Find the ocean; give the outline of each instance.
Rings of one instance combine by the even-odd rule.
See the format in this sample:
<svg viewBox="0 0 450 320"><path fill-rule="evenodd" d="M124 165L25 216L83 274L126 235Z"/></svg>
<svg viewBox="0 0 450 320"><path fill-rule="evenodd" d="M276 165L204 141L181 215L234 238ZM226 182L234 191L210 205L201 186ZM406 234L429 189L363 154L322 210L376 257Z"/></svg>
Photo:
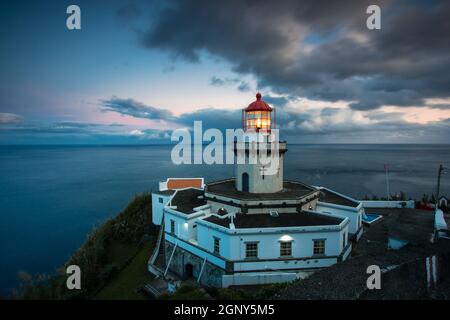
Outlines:
<svg viewBox="0 0 450 320"><path fill-rule="evenodd" d="M123 209L135 194L146 191L156 190L158 181L171 177L205 177L206 182L233 176L233 165L173 165L170 159L171 146L152 146L0 146L0 268L0 295L7 295L13 287L17 286L17 273L22 270L31 273L53 273L82 244L94 226L115 215ZM430 194L435 192L439 163L450 168L450 145L289 145L285 160L285 179L296 179L312 185L328 187L357 198L367 195L386 196L384 163L388 163L391 194L405 192L408 197L421 198L424 193ZM441 194L450 195L450 175L442 175Z"/></svg>

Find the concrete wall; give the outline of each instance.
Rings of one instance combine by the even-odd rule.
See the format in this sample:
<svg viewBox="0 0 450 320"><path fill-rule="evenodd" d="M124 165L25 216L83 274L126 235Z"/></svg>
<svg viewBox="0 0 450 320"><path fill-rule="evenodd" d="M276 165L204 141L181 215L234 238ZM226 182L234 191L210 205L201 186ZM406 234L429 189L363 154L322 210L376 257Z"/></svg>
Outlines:
<svg viewBox="0 0 450 320"><path fill-rule="evenodd" d="M228 287L234 285L256 285L274 283L278 283L289 282L293 281L297 279L296 273L292 272L270 272L266 273L242 273L230 275L222 275L222 287Z"/></svg>
<svg viewBox="0 0 450 320"><path fill-rule="evenodd" d="M362 200L363 207L368 208L403 208L403 205L405 205L405 208L414 208L415 204L414 200L402 201L368 201Z"/></svg>
<svg viewBox="0 0 450 320"><path fill-rule="evenodd" d="M216 202L213 200L208 200L208 204L211 204L211 212L217 212L218 209L224 207L229 213L234 212L241 212L242 210L240 207L222 203L220 202ZM282 202L278 201L265 201L266 205L272 203L280 206L275 209L281 213L297 213L297 207L283 207ZM256 213L268 213L275 208L266 208L262 207L260 208L253 208L247 209L247 214ZM290 201L283 201L287 204L295 204L299 201L292 200ZM315 207L315 200L311 202L311 206ZM309 208L309 205L305 205L304 208L307 209Z"/></svg>
<svg viewBox="0 0 450 320"><path fill-rule="evenodd" d="M272 210L271 206L276 206L276 208L279 212L296 213L300 200L298 199L280 199L275 200L271 199L251 200L246 200L230 198L223 196L206 192L205 197L208 198L207 202L211 207L211 212L217 212L218 209L222 207L226 208L228 212L241 212L242 210L241 206L258 206L254 208L247 208L247 213L268 213ZM310 210L310 207L315 208L318 200L313 196L320 191L312 192L309 196L312 200L302 206L302 210ZM229 203L233 200L233 204Z"/></svg>
<svg viewBox="0 0 450 320"><path fill-rule="evenodd" d="M362 224L362 217L364 210L362 207L358 209L358 208L349 207L322 202L318 201L316 207L317 212L327 213L335 216L346 217L350 220L349 227L349 232L353 234L357 233L360 228Z"/></svg>
<svg viewBox="0 0 450 320"><path fill-rule="evenodd" d="M161 224L163 213L164 206L167 205L170 200L172 196L173 195L162 195L154 193L152 193L152 220L153 224L157 225L161 225ZM162 199L162 203L159 202L159 199Z"/></svg>

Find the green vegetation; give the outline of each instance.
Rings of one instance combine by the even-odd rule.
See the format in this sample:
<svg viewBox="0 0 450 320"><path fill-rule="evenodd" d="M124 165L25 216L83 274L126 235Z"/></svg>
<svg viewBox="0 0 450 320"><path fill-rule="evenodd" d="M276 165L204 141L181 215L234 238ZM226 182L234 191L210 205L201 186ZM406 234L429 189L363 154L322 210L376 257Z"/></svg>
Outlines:
<svg viewBox="0 0 450 320"><path fill-rule="evenodd" d="M123 287L122 282L121 270L128 268L132 271L138 270L138 264L143 263L140 267L145 268L150 248L152 248L157 236L158 228L151 223L151 197L147 192L136 196L122 212L116 217L108 220L93 230L82 247L68 260L64 267L53 276L39 275L32 277L24 272L19 275L21 284L14 296L19 299L70 299L95 297L98 293L100 297L109 298L115 298ZM81 269L81 277L82 289L72 291L66 290L66 276L64 271L68 265L78 265ZM129 279L131 287L141 275L137 274ZM109 283L112 278L118 280ZM102 290L107 283L109 285Z"/></svg>
<svg viewBox="0 0 450 320"><path fill-rule="evenodd" d="M125 268L110 280L108 284L104 287L95 295L95 299L111 300L115 299L128 300L137 300L144 299L145 295L138 290L144 284L152 280L153 278L147 269L147 263L154 246L155 241L148 241Z"/></svg>

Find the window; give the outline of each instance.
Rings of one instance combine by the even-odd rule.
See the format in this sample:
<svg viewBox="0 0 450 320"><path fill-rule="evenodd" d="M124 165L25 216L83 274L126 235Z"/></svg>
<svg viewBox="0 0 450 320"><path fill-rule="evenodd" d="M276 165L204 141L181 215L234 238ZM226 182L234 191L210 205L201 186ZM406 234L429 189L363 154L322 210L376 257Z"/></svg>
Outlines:
<svg viewBox="0 0 450 320"><path fill-rule="evenodd" d="M246 243L246 258L257 258L258 256L258 243Z"/></svg>
<svg viewBox="0 0 450 320"><path fill-rule="evenodd" d="M316 255L321 255L325 254L325 240L314 240L313 254Z"/></svg>
<svg viewBox="0 0 450 320"><path fill-rule="evenodd" d="M214 254L220 255L220 239L215 237L214 238Z"/></svg>
<svg viewBox="0 0 450 320"><path fill-rule="evenodd" d="M175 222L174 220L170 220L170 233L175 234Z"/></svg>
<svg viewBox="0 0 450 320"><path fill-rule="evenodd" d="M292 242L288 241L283 241L285 242L280 242L280 255L281 257L292 256Z"/></svg>
<svg viewBox="0 0 450 320"><path fill-rule="evenodd" d="M159 203L163 203L163 198L161 197L158 198L159 202Z"/></svg>

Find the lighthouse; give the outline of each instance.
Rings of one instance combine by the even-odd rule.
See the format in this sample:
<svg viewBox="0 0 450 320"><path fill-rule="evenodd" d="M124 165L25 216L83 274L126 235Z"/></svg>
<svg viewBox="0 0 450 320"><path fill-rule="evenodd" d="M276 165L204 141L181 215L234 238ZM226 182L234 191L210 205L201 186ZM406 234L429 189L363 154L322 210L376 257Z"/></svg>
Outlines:
<svg viewBox="0 0 450 320"><path fill-rule="evenodd" d="M236 141L234 150L236 158L242 161L235 160L235 186L238 191L253 193L274 193L283 190L283 162L284 154L287 150L286 146L286 142L279 142L275 124L276 122L276 110L262 99L261 93L256 93L256 100L248 105L248 107L242 110L242 127L244 134L242 141Z"/></svg>
<svg viewBox="0 0 450 320"><path fill-rule="evenodd" d="M197 282L205 285L222 287L297 280L299 271L326 267L347 259L352 251L352 241L356 242L361 237L363 230L361 217L365 213L361 202L324 187L314 187L298 181L288 180L283 181L283 161L286 150L286 142L279 140L275 111L258 93L255 100L242 111L242 129L234 130L234 139L226 145L234 151L229 155L235 158L235 176L205 184L201 180L193 178L170 178L167 183L160 183L160 192L152 193L152 210L154 221L161 224L164 231L164 259L157 259L158 248L152 256L152 261L165 261L161 269L186 278L195 277ZM150 263L149 270L153 270Z"/></svg>

